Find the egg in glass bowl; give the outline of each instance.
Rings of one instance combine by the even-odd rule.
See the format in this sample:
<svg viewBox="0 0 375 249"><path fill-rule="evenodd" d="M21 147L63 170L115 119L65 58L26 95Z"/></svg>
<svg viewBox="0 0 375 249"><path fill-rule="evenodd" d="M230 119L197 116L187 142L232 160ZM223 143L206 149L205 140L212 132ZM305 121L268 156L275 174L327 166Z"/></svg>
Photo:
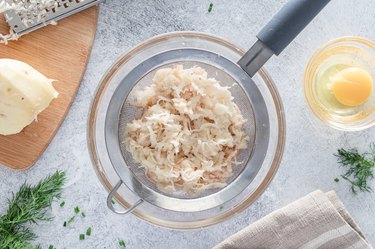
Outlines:
<svg viewBox="0 0 375 249"><path fill-rule="evenodd" d="M306 66L304 78L304 91L306 100L312 112L322 121L332 127L340 130L349 131L363 130L370 127L375 124L375 50L375 42L359 37L344 37L332 41L317 50L311 58Z"/></svg>

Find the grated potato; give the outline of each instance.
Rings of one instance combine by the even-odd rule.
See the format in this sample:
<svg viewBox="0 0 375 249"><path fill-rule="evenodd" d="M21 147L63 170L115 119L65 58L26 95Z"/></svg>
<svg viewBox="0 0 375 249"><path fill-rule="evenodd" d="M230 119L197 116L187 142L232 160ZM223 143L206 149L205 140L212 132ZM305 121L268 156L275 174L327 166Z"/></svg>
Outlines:
<svg viewBox="0 0 375 249"><path fill-rule="evenodd" d="M199 67L184 69L181 65L174 68L159 69L154 76L152 85L136 93L136 105L144 109L142 117L127 124L125 140L126 147L136 161L144 167L147 177L153 181L161 191L168 192L180 191L197 192L213 188L220 188L226 186L226 181L232 174L232 169L235 164L238 151L247 147L248 138L243 127L246 121L235 103L228 87L223 87L214 78L208 78L205 70Z"/></svg>

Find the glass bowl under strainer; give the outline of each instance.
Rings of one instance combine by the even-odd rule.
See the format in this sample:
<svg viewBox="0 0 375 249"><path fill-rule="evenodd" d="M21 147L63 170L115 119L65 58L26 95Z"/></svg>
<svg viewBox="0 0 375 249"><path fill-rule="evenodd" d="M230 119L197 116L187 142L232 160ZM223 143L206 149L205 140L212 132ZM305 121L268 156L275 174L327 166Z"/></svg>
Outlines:
<svg viewBox="0 0 375 249"><path fill-rule="evenodd" d="M104 185L126 210L121 212L112 209L118 213L132 213L145 220L163 226L177 228L192 228L210 225L225 220L254 202L264 190L276 172L281 159L284 145L285 135L284 113L278 94L271 79L263 69L253 78L254 82L251 86L238 83L243 72L240 67L228 69L227 61L229 65L233 65L245 54L242 50L227 41L207 34L191 32L177 32L154 37L132 49L113 65L104 77L98 89L91 108L88 126L88 143L93 164L99 177ZM152 182L148 180L139 164L134 162L122 143L125 125L140 116L140 110L132 105L135 91L149 85L156 70L181 64L186 68L197 66L204 68L210 77L214 77L224 86L231 86L230 90L244 117L248 120L245 127L250 139L248 148L240 152L237 159L243 163L236 166L233 176L227 181L228 185L222 189L215 189L192 195L181 193L161 193Z"/></svg>
<svg viewBox="0 0 375 249"><path fill-rule="evenodd" d="M335 129L347 131L356 131L365 129L375 125L375 88L374 86L371 95L365 103L355 107L344 106L337 101L332 94L327 93L322 90L326 85L322 83L323 80L329 82L324 76L328 71L333 69L337 71L337 67L341 70L352 66L361 68L365 70L375 79L375 42L359 37L343 37L331 41L320 48L313 54L306 67L304 78L304 91L306 100L312 112L322 121Z"/></svg>

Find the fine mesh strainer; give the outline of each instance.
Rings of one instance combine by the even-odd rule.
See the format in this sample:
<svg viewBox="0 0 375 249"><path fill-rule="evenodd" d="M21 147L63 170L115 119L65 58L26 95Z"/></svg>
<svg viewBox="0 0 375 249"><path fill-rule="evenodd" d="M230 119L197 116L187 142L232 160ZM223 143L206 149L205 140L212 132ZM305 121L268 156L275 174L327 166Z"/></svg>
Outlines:
<svg viewBox="0 0 375 249"><path fill-rule="evenodd" d="M274 173L280 160L280 151L283 146L283 115L277 94L270 84L253 81L252 77L256 74L264 63L274 54L278 55L329 1L325 0L291 0L284 7L258 35L258 40L250 50L240 58L241 50L229 43L215 37L197 33L180 33L168 34L151 39L133 49L120 59L105 76L94 100L89 122L89 145L93 160L100 178L109 171L104 162L111 165L120 179L111 189L107 202L109 208L120 215L133 211L136 215L155 223L172 227L180 227L177 223L196 222L194 226L212 224L226 217L240 206L250 203L248 197L253 196L251 201L263 191ZM171 67L175 65L183 65L185 69L196 65L204 68L210 77L215 77L223 86L231 86L230 90L244 117L248 120L245 127L250 139L247 149L241 151L237 159L242 163L236 166L233 176L227 181L228 185L221 189L215 189L192 195L181 193L163 193L146 177L142 168L132 158L123 145L126 124L139 117L142 111L134 107L134 92L151 84L155 71L165 67ZM126 204L128 209L121 211L116 210L111 201L117 192L126 193L133 204ZM262 82L270 81L261 70ZM121 193L118 199L126 196ZM209 219L216 217L215 222ZM104 180L107 187L108 179ZM100 149L105 147L105 153ZM205 220L204 224L200 221Z"/></svg>
<svg viewBox="0 0 375 249"><path fill-rule="evenodd" d="M240 193L249 183L254 178L263 162L268 145L269 137L269 120L264 100L257 87L253 84L247 84L248 89L244 89L239 83L238 75L245 79L246 74L241 68L213 52L195 48L187 48L185 49L169 50L152 56L134 68L131 73L125 76L122 82L133 82L137 84L121 84L116 90L109 105L106 120L106 129L108 153L114 166L118 165L118 170L132 178L123 180L128 187L138 194L141 199L166 209L177 211L193 212L211 208L219 205L231 199ZM228 186L222 189L213 189L196 194L174 193L162 193L156 187L145 175L143 168L133 160L131 155L126 149L124 144L126 124L140 117L141 111L134 106L134 93L151 84L155 71L163 67L172 67L176 65L183 65L185 69L194 66L200 66L208 71L209 76L215 76L223 86L231 86L231 92L244 117L248 120L245 126L246 131L250 138L247 149L241 150L238 160L241 164L234 166L234 174L228 181Z"/></svg>

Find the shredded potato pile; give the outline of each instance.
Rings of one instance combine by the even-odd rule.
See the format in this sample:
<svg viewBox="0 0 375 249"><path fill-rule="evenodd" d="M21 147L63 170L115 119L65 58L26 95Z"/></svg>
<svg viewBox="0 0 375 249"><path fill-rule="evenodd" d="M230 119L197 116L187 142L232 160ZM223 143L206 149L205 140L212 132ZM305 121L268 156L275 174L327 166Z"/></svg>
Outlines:
<svg viewBox="0 0 375 249"><path fill-rule="evenodd" d="M178 66L174 68L159 69L154 76L152 85L136 93L136 105L144 108L142 117L127 124L125 140L126 148L132 155L145 169L146 174L157 186L161 191L170 192L182 190L188 192L197 192L212 188L220 188L226 186L226 181L232 174L232 168L235 163L238 151L247 147L248 138L243 127L246 121L235 103L228 87L222 87L214 78L208 78L205 70L198 67L187 69Z"/></svg>

